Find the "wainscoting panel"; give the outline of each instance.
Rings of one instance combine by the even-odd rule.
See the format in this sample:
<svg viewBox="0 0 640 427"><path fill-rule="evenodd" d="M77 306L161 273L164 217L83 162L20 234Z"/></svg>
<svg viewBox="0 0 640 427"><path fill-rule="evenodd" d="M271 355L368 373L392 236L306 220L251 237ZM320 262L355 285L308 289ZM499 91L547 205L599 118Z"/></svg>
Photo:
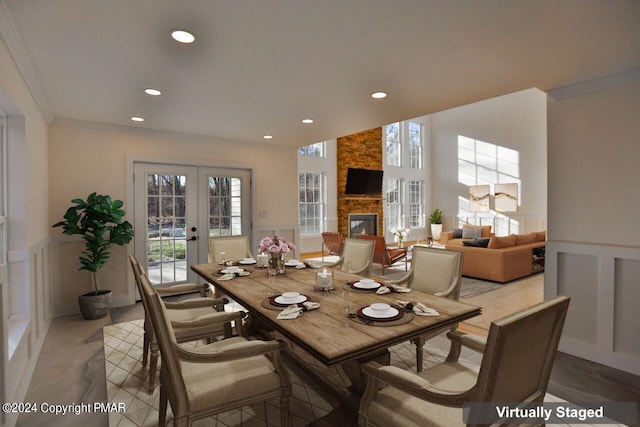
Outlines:
<svg viewBox="0 0 640 427"><path fill-rule="evenodd" d="M560 294L566 295L572 298L560 346L560 351L635 374L640 376L640 341L637 336L640 323L637 307L640 296L640 248L618 246L548 241L546 246L545 299Z"/></svg>

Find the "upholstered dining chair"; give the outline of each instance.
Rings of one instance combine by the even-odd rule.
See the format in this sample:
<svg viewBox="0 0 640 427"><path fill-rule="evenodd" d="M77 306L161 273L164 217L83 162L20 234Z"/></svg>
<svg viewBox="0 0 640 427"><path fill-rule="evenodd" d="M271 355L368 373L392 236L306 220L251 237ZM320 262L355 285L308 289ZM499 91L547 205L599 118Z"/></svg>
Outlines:
<svg viewBox="0 0 640 427"><path fill-rule="evenodd" d="M410 271L407 275L395 281L389 281L389 284L406 286L427 293L456 300L459 300L463 258L463 252L414 246ZM437 330L414 339L413 341L416 347L416 360L418 373L422 370L423 358L423 346L427 340L451 329L455 329L456 325Z"/></svg>
<svg viewBox="0 0 640 427"><path fill-rule="evenodd" d="M481 402L538 403L544 399L569 303L569 297L559 296L491 323L487 340L456 332L447 334L455 344L468 346L473 350L484 352L479 372L458 361L459 351L451 353L446 361L416 374L391 366L383 366L372 361L362 367L368 378L367 387L361 401L359 412L359 426L403 426L448 426L464 425L462 405L468 402ZM492 419L487 422L468 422L467 425L484 424L494 424ZM495 420L495 424L508 424L508 420ZM388 385L381 389L383 383Z"/></svg>
<svg viewBox="0 0 640 427"><path fill-rule="evenodd" d="M178 344L167 310L158 294L149 289L148 279L144 274L141 278L150 305L151 317L162 357L160 380L159 426L166 426L167 404L171 405L174 426L190 426L194 421L219 413L269 399L279 398L280 402L281 426L289 426L289 397L291 393L291 385L288 373L280 358L284 343L277 341L250 341L242 337L235 337L191 350L185 349Z"/></svg>
<svg viewBox="0 0 640 427"><path fill-rule="evenodd" d="M326 266L331 267L337 267L344 271L363 276L370 277L373 262L374 248L375 245L373 241L362 240L360 239L347 238L344 243L343 252L339 260Z"/></svg>
<svg viewBox="0 0 640 427"><path fill-rule="evenodd" d="M250 241L248 236L225 236L221 237L209 237L208 244L208 257L210 263L221 263L222 261L238 261L247 258L251 258L252 254L250 246ZM221 252L225 252L224 260L221 257Z"/></svg>
<svg viewBox="0 0 640 427"><path fill-rule="evenodd" d="M359 234L358 237L365 240L371 240L375 242L373 263L381 265L382 269L382 273L384 276L384 268L390 266L396 262L404 259L405 263L405 270L407 270L408 262L406 248L391 248L387 247L384 236L380 236L364 234Z"/></svg>
<svg viewBox="0 0 640 427"><path fill-rule="evenodd" d="M245 316L245 312L238 312L230 313L224 312L224 300L204 297L174 302L166 302L167 309L167 315L172 324L177 341L181 343L205 339L210 340L223 336L227 339L231 334L231 322L234 321L238 333L242 333L242 321ZM142 362L143 368L149 362L148 392L152 393L155 387L158 353L158 347L150 316L149 304L143 284L142 277L148 277L134 255L129 255L130 261L145 313L143 344L143 355ZM161 295L157 288L151 285L151 291Z"/></svg>

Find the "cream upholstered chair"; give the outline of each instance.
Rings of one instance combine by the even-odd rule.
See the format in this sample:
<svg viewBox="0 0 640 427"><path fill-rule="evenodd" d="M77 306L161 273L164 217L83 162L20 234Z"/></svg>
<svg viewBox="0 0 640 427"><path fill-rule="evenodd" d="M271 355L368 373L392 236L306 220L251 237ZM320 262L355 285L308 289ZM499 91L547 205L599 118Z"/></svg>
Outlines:
<svg viewBox="0 0 640 427"><path fill-rule="evenodd" d="M205 298L194 298L178 302L166 302L167 309L167 315L173 326L177 341L181 343L203 339L210 340L222 336L229 337L231 333L231 322L235 320L236 330L242 334L242 319L246 316L244 312L227 313L223 311L225 301L220 299ZM155 382L158 354L158 347L150 317L150 311L145 291L143 287L142 276L146 277L145 273L135 256L129 255L130 261L138 290L140 294L145 314L143 344L143 354L142 365L146 366L149 361L148 393L152 393L155 386ZM151 291L160 294L155 287L151 286Z"/></svg>
<svg viewBox="0 0 640 427"><path fill-rule="evenodd" d="M193 350L187 350L179 345L167 315L167 311L158 294L149 289L147 276L140 276L150 304L151 318L162 357L160 381L159 426L166 426L167 403L171 404L174 426L189 426L196 420L264 400L278 398L280 402L281 425L289 426L289 397L291 393L291 385L288 373L282 362L280 353L284 344L278 341L249 341L242 337L236 337L204 346Z"/></svg>
<svg viewBox="0 0 640 427"><path fill-rule="evenodd" d="M359 415L359 426L448 426L464 425L462 404L474 402L486 402L533 403L542 402L546 392L570 298L559 296L550 300L508 316L492 323L487 340L456 332L448 333L458 349L461 344L484 353L479 372L458 362L459 351L454 351L445 362L429 368L416 375L393 366L384 366L371 362L363 366L363 371L368 377L367 387L361 401ZM382 383L389 385L380 390ZM490 422L477 424L494 424Z"/></svg>
<svg viewBox="0 0 640 427"><path fill-rule="evenodd" d="M331 267L338 267L343 271L349 272L363 276L370 277L373 261L375 242L359 239L347 238L344 243L343 252L339 260L326 266Z"/></svg>
<svg viewBox="0 0 640 427"><path fill-rule="evenodd" d="M403 284L419 291L447 298L458 300L460 292L463 252L421 247L415 246L413 250L411 268L408 274L396 281L389 281L389 284L399 285ZM423 360L423 346L427 340L448 330L455 329L456 324L421 336L413 340L416 347L416 360L418 373L422 370Z"/></svg>
<svg viewBox="0 0 640 427"><path fill-rule="evenodd" d="M221 252L225 252L225 261L238 261L243 259L252 257L249 238L248 236L225 236L223 237L209 237L208 244L208 255L210 263L219 263L223 261L220 254Z"/></svg>

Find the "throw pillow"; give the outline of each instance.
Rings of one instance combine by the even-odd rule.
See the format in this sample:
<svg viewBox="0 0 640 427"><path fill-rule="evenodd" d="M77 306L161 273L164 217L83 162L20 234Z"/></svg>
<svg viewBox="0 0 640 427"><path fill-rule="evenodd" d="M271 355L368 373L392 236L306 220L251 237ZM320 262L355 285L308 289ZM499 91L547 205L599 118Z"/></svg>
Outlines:
<svg viewBox="0 0 640 427"><path fill-rule="evenodd" d="M498 237L494 236L490 238L490 242L489 243L488 248L493 249L497 249L515 246L516 242L516 235L508 235L510 236Z"/></svg>
<svg viewBox="0 0 640 427"><path fill-rule="evenodd" d="M465 239L472 239L477 237L481 237L481 229L477 228L465 227L462 230L462 238Z"/></svg>
<svg viewBox="0 0 640 427"><path fill-rule="evenodd" d="M516 235L516 245L521 245L528 244L536 242L537 234L535 233L530 233L526 234Z"/></svg>
<svg viewBox="0 0 640 427"><path fill-rule="evenodd" d="M453 232L453 238L462 238L463 231L460 227L459 229L454 229Z"/></svg>
<svg viewBox="0 0 640 427"><path fill-rule="evenodd" d="M468 228L479 229L481 230L481 235L477 237L491 237L491 231L492 227L491 225L479 226L466 224L465 226L464 224L464 228Z"/></svg>
<svg viewBox="0 0 640 427"><path fill-rule="evenodd" d="M476 247L487 248L490 241L490 238L475 238L472 240L467 240L463 241L463 245L468 246Z"/></svg>

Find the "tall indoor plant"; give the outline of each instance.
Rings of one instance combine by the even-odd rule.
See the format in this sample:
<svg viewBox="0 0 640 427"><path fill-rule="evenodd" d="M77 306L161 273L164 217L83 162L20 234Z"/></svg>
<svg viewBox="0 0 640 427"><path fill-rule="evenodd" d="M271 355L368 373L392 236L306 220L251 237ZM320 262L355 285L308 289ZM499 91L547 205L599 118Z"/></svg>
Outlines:
<svg viewBox="0 0 640 427"><path fill-rule="evenodd" d="M441 236L442 229L443 211L437 208L431 213L429 218L431 225L431 232L433 240L439 240Z"/></svg>
<svg viewBox="0 0 640 427"><path fill-rule="evenodd" d="M92 273L93 291L78 297L81 313L85 319L98 319L104 317L108 312L111 300L111 290L98 290L97 273L109 260L111 244L122 245L129 243L133 237L134 233L132 225L127 221L122 221L126 211L121 209L123 205L122 200L113 200L107 195L100 195L94 192L88 196L87 200L77 199L72 200L73 205L68 208L64 216L64 220L53 225L53 227L63 227L64 234L71 235L81 235L85 242L85 249L79 258L81 265L80 270L87 270Z"/></svg>

